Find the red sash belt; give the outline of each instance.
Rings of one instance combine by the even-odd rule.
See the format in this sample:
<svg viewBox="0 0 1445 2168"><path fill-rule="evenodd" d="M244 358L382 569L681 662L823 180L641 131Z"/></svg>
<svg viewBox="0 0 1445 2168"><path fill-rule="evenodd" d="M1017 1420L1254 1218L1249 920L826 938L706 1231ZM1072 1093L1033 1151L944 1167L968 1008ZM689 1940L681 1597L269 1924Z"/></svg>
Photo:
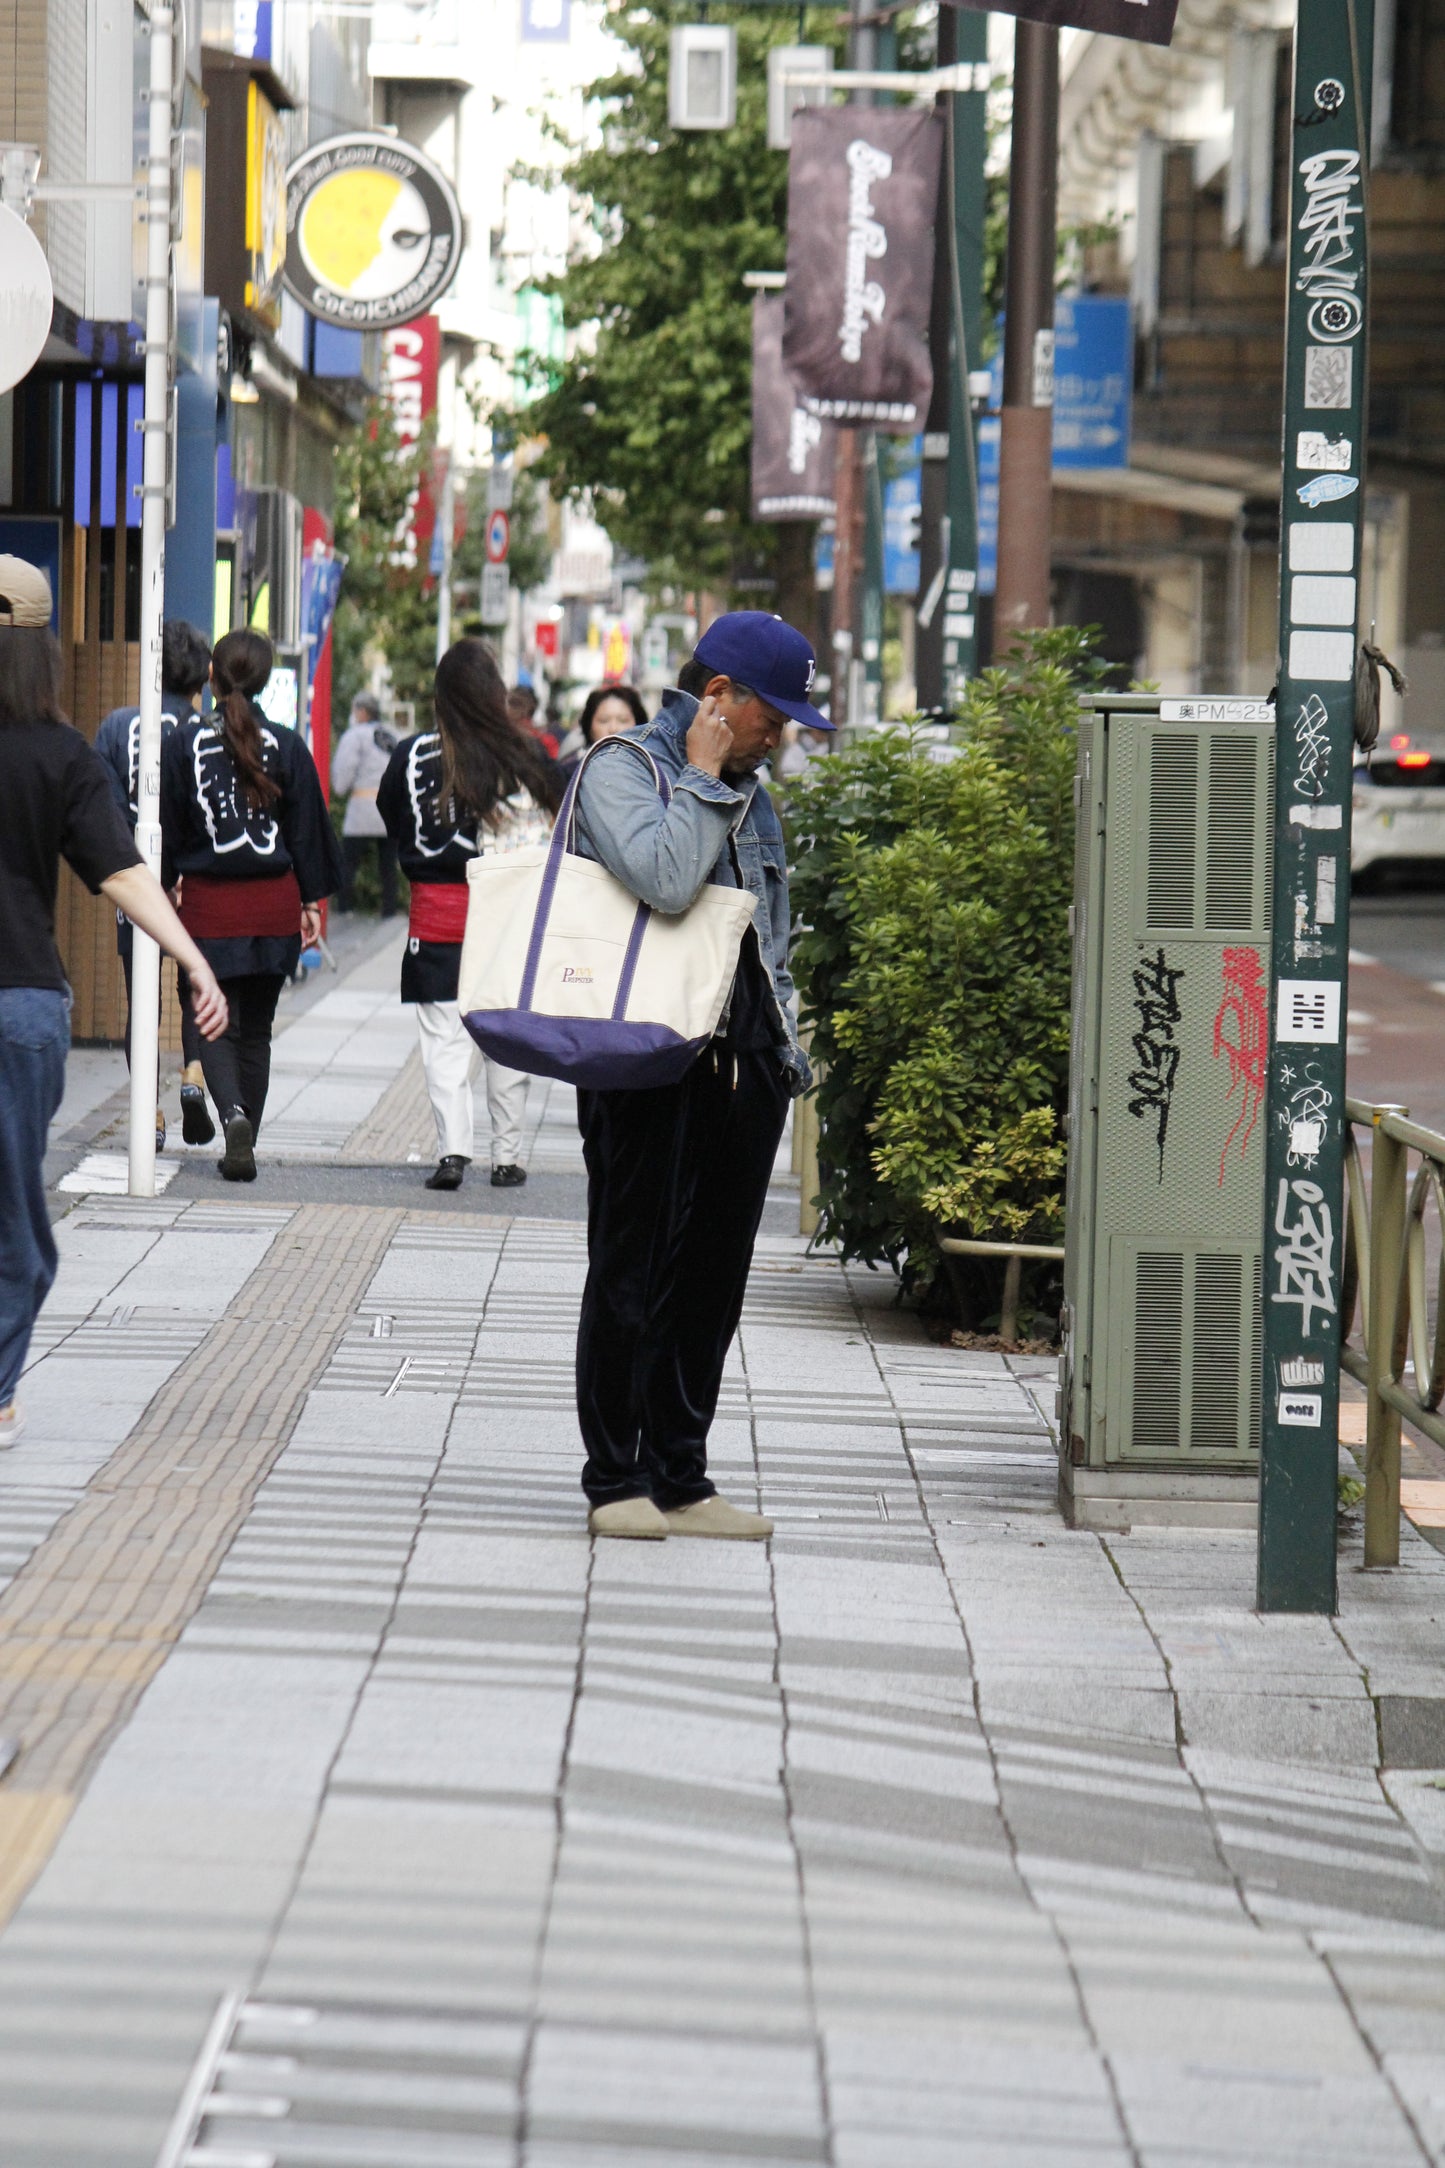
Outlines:
<svg viewBox="0 0 1445 2168"><path fill-rule="evenodd" d="M188 873L183 876L179 914L188 931L196 938L218 938L273 935L300 935L301 895L294 870L273 878L228 880Z"/></svg>
<svg viewBox="0 0 1445 2168"><path fill-rule="evenodd" d="M446 882L442 883L417 883L412 886L410 898L409 932L414 939L440 944L461 944L465 934L468 899L467 883Z"/></svg>

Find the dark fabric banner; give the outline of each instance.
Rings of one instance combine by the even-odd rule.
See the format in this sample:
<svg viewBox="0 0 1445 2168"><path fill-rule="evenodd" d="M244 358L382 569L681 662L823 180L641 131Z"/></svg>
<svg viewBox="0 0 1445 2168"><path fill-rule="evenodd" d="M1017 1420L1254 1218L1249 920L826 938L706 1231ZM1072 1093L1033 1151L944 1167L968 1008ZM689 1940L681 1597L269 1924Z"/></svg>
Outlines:
<svg viewBox="0 0 1445 2168"><path fill-rule="evenodd" d="M928 337L942 140L942 122L932 108L802 108L793 115L789 175L789 210L783 358L809 411L825 419L912 434L922 429L933 389Z"/></svg>
<svg viewBox="0 0 1445 2168"><path fill-rule="evenodd" d="M784 302L782 294L758 293L753 305L752 460L752 515L761 522L828 517L835 512L836 427L806 408L782 359Z"/></svg>
<svg viewBox="0 0 1445 2168"><path fill-rule="evenodd" d="M1167 47L1172 39L1178 0L950 0L950 4L983 12L996 12L1062 27L1070 27Z"/></svg>

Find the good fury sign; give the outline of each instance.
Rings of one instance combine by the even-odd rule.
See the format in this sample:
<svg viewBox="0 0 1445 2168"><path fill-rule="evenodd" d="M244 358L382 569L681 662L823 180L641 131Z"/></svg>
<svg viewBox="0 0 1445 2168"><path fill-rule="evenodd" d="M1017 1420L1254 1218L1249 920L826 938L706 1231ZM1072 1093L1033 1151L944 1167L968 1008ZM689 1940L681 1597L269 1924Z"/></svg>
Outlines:
<svg viewBox="0 0 1445 2168"><path fill-rule="evenodd" d="M782 360L806 409L822 419L912 433L922 428L933 388L928 338L943 126L932 109L804 108L793 115L789 179L788 246Z"/></svg>
<svg viewBox="0 0 1445 2168"><path fill-rule="evenodd" d="M359 132L329 138L308 148L286 173L285 284L312 316L355 330L384 330L413 320L434 306L456 277L464 233L456 197L448 180L422 153L400 138Z"/></svg>

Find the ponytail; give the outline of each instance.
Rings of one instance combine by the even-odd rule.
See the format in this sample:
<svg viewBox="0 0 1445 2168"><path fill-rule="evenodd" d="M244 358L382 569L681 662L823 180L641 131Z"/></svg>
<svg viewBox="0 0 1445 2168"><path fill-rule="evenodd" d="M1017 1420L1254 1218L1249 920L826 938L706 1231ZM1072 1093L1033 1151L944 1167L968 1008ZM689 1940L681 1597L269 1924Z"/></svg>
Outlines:
<svg viewBox="0 0 1445 2168"><path fill-rule="evenodd" d="M249 628L226 633L217 643L212 658L212 681L217 695L223 741L238 772L246 797L254 812L274 803L281 795L280 785L266 771L263 742L254 701L269 679L273 661L272 645L265 635Z"/></svg>

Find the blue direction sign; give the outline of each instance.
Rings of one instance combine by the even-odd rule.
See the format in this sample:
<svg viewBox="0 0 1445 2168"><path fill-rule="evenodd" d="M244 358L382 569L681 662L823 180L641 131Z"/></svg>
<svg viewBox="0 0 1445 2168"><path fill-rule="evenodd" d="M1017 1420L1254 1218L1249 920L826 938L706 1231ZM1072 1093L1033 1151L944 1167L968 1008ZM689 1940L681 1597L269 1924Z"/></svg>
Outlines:
<svg viewBox="0 0 1445 2168"><path fill-rule="evenodd" d="M920 582L920 544L922 436L909 439L879 438L879 460L886 459L883 499L884 553L884 584L887 594L916 596Z"/></svg>
<svg viewBox="0 0 1445 2168"><path fill-rule="evenodd" d="M1081 295L1058 297L1055 306L1055 357L1053 451L1053 469L1127 467L1129 453L1132 334L1130 303L1125 298Z"/></svg>

